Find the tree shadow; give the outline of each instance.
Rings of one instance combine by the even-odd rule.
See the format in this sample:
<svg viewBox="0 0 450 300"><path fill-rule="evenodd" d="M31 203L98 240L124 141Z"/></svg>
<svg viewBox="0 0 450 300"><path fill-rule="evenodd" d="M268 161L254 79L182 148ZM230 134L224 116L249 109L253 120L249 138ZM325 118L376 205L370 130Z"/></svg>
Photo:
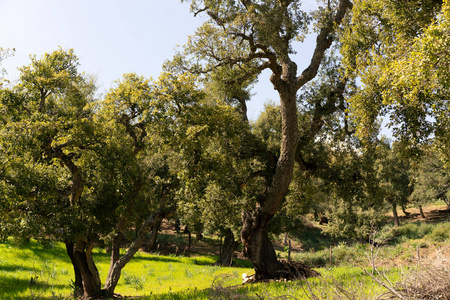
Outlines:
<svg viewBox="0 0 450 300"><path fill-rule="evenodd" d="M5 263L7 264L3 263L0 266L0 271L11 272L23 271L27 271L32 272L30 271L35 271L35 269L31 267L27 267L20 265Z"/></svg>
<svg viewBox="0 0 450 300"><path fill-rule="evenodd" d="M42 296L48 291L62 289L68 287L63 284L50 284L44 281L39 280L39 277L30 277L30 279L25 279L8 276L0 276L0 299L41 299L50 298L55 299L55 296L49 297ZM19 294L24 294L22 293L26 292L27 296L19 296Z"/></svg>

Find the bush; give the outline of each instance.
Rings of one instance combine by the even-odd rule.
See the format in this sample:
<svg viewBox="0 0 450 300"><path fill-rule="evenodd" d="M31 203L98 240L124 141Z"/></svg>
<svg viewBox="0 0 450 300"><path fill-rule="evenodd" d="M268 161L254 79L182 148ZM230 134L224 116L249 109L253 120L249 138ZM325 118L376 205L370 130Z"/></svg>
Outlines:
<svg viewBox="0 0 450 300"><path fill-rule="evenodd" d="M179 247L185 246L188 244L186 239L184 236L180 235L174 235L158 234L157 241L157 243L162 244L173 244Z"/></svg>
<svg viewBox="0 0 450 300"><path fill-rule="evenodd" d="M421 239L428 235L435 229L435 225L423 223L419 222L405 224L401 226L397 227L393 227L387 232L386 236L387 240L392 239L397 242L403 241L408 239L412 240Z"/></svg>
<svg viewBox="0 0 450 300"><path fill-rule="evenodd" d="M450 235L450 223L445 223L447 224L440 224L436 226L429 236L430 240L436 242L442 242L448 239Z"/></svg>
<svg viewBox="0 0 450 300"><path fill-rule="evenodd" d="M295 254L293 256L293 260L296 261L300 261L312 267L324 267L329 261L329 252L325 251L321 250L323 251L311 252L311 251Z"/></svg>
<svg viewBox="0 0 450 300"><path fill-rule="evenodd" d="M402 237L409 239L418 239L423 237L420 233L419 226L415 223L410 223L397 227L393 227L391 232L393 237L399 239Z"/></svg>

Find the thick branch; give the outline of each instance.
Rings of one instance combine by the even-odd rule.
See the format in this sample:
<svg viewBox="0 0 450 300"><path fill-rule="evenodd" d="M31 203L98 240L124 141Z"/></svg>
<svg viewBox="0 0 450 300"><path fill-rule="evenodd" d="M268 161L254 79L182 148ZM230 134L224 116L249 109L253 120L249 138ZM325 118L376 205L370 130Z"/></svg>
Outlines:
<svg viewBox="0 0 450 300"><path fill-rule="evenodd" d="M46 90L43 88L41 88L40 91L40 101L38 109L38 112L42 112L44 108L47 97L49 96L51 92Z"/></svg>
<svg viewBox="0 0 450 300"><path fill-rule="evenodd" d="M71 156L66 154L59 148L57 149L53 149L53 154L50 156L60 159L66 167L70 170L72 178L71 195L70 202L71 206L78 202L81 197L83 190L84 186L81 173L79 169L72 160Z"/></svg>
<svg viewBox="0 0 450 300"><path fill-rule="evenodd" d="M333 40L332 35L334 31L336 26L340 25L347 11L353 7L353 4L348 0L340 0L338 7L338 10L335 16L328 21L320 31L317 37L316 42L316 46L309 66L303 71L301 75L297 77L297 88L299 88L309 81L315 77L317 73L323 58L325 52L331 45Z"/></svg>
<svg viewBox="0 0 450 300"><path fill-rule="evenodd" d="M131 117L125 114L123 114L119 122L125 126L126 131L133 141L133 152L135 155L141 151L143 146L142 143L147 134L144 124L140 123L133 125L130 122ZM139 136L135 133L135 128L137 128L141 129L141 132Z"/></svg>

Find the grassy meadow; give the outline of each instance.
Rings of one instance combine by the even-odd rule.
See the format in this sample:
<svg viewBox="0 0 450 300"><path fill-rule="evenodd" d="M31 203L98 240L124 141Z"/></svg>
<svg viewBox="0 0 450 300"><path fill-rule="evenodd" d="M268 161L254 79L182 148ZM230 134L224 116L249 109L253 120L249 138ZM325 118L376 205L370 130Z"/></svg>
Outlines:
<svg viewBox="0 0 450 300"><path fill-rule="evenodd" d="M313 230L307 232L316 235L303 237L309 244L309 249L302 251L296 251L291 254L293 260L301 261L315 268L322 276L291 282L273 282L242 285L242 273L253 274L253 270L247 261L235 260L237 267L226 268L214 265L217 257L212 255L200 254L193 256L162 255L139 252L123 270L116 292L122 296L134 299L378 299L390 291L382 284L392 287L399 283L412 278L419 282L425 277L436 286L436 279L421 275L414 275L421 266L429 264L449 266L450 250L450 221L448 217L438 222L404 222L400 227L386 226L376 235L380 245L375 247L363 242L337 241L331 244L329 238ZM0 243L0 299L72 299L73 285L73 269L63 244L59 243L44 246L34 240L20 246L10 240ZM103 280L105 279L109 266L109 256L104 249L96 248L93 254ZM443 274L432 270L446 282L450 282L450 273L447 268ZM280 258L287 258L287 248L277 247L277 252ZM417 293L406 299L421 299ZM161 240L171 240L169 236L161 234ZM371 277L372 272L383 284L377 282ZM179 242L183 240L181 236L173 236ZM446 284L442 289L450 290ZM372 266L377 267L377 271L373 271ZM214 240L207 238L209 244Z"/></svg>
<svg viewBox="0 0 450 300"><path fill-rule="evenodd" d="M299 299L306 299L311 293L320 294L327 298L333 296L335 283L349 290L357 287L356 291L370 297L382 293L383 289L378 286L359 268L350 267L317 268L322 277L312 278L307 281L263 283L241 286L242 273L252 274L252 269L246 268L229 268L214 266L215 256L186 257L180 256L164 256L139 253L125 268L115 292L128 297L140 296L144 299L206 299L217 298L232 299L239 295L248 298L264 297L269 299L289 294ZM0 299L69 299L72 292L73 269L65 251L64 245L59 243L50 248L44 248L38 243L33 241L26 245L19 247L9 243L0 243L0 250L2 254L0 261ZM100 274L106 275L109 264L109 258L103 249L96 249L94 254L98 265ZM400 276L394 271L389 271L389 276L396 281ZM236 287L231 289L226 287Z"/></svg>
<svg viewBox="0 0 450 300"><path fill-rule="evenodd" d="M63 244L58 243L49 248L44 248L38 243L34 241L21 247L15 246L11 243L0 243L0 251L2 255L0 259L0 299L30 299L53 298L57 299L68 298L72 292L73 269ZM212 256L184 257L151 255L139 252L123 270L122 276L116 289L117 293L128 296L149 296L156 294L183 293L192 289L195 292L210 288L215 277L226 275L234 280L229 284L239 284L243 272L249 273L252 269L238 268L225 268L213 265L216 258ZM109 256L103 249L94 249L94 256L100 273L106 277L109 266Z"/></svg>

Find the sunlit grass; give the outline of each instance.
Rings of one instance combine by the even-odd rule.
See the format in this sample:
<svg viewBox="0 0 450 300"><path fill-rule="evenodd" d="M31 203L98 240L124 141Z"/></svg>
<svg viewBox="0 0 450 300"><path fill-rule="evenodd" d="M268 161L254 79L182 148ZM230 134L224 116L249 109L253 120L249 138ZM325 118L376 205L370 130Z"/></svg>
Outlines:
<svg viewBox="0 0 450 300"><path fill-rule="evenodd" d="M251 272L251 269L233 268L229 268L214 266L215 258L210 256L194 257L155 256L139 253L123 270L122 277L116 290L117 293L129 296L136 295L143 295L173 293L184 291L189 289L200 290L210 288L215 277L224 274L231 274L234 279L233 284L239 284L242 273ZM100 264L99 271L103 274L107 274L108 265L104 264Z"/></svg>
<svg viewBox="0 0 450 300"><path fill-rule="evenodd" d="M44 296L62 297L71 293L70 280L73 279L73 270L68 257L61 244L52 249L43 249L37 242L32 242L25 247L17 247L10 244L0 244L0 253L2 254L0 258L0 299L17 299L25 297L31 297L40 298Z"/></svg>
<svg viewBox="0 0 450 300"><path fill-rule="evenodd" d="M143 298L148 300L161 299L185 300L192 299L348 299L376 299L380 295L387 291L376 283L359 268L340 267L331 269L316 269L321 273L320 277L290 282L278 282L260 283L249 285L239 285L228 288L233 282L226 282L222 286L220 281L217 287L200 290L193 288L189 288L181 292L170 291L162 294L154 294ZM386 275L392 283L401 280L401 272L398 270L386 270ZM344 298L347 293L350 297Z"/></svg>
<svg viewBox="0 0 450 300"><path fill-rule="evenodd" d="M71 284L74 277L73 269L63 244L56 244L50 249L45 249L37 243L33 241L24 247L18 247L8 243L0 243L0 250L2 254L0 260L0 299L30 299L53 298L57 299L70 298L72 291ZM213 265L216 259L212 256L190 257L162 256L137 253L134 259L123 269L122 276L116 289L116 293L128 296L158 295L172 293L182 293L191 290L197 293L201 290L211 287L214 278L222 274L232 274L233 284L239 284L242 273L252 271L251 269L237 268L226 268ZM94 249L94 257L103 280L105 279L109 266L109 257L103 249Z"/></svg>
<svg viewBox="0 0 450 300"><path fill-rule="evenodd" d="M342 243L333 248L331 263L329 249L293 255L293 258L309 262L317 261L321 267L315 268L322 276L291 282L275 282L241 285L242 273L253 274L253 268L226 268L213 265L218 257L205 255L195 257L151 255L139 252L123 270L116 292L124 296L138 296L142 299L262 299L274 299L289 295L289 299L342 299L343 295L350 294L353 299L375 299L387 291L365 273L361 267L371 270L370 251L373 250L376 264L393 284L403 278L403 270L392 266L393 260L400 258L404 261L412 261L415 265L418 246L428 239L419 239L407 240L400 243L371 249L367 243L349 245ZM11 243L0 243L0 299L71 299L73 274L73 269L63 244L56 244L50 248L45 248L37 242L33 241L22 248ZM93 254L104 282L109 266L109 256L104 249L96 248ZM239 261L239 265L245 265L244 261Z"/></svg>

